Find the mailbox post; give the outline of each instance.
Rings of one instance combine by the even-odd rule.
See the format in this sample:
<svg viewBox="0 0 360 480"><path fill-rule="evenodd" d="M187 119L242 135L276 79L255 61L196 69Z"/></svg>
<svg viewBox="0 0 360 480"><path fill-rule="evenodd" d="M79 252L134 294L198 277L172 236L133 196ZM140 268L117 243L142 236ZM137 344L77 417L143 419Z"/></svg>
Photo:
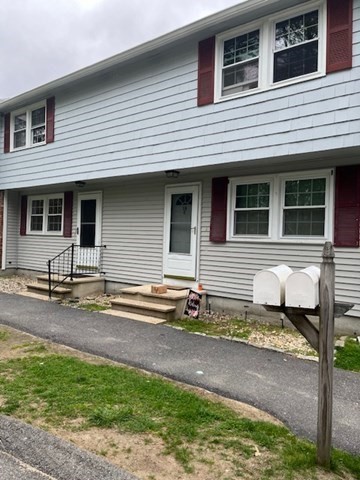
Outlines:
<svg viewBox="0 0 360 480"><path fill-rule="evenodd" d="M317 463L324 467L330 467L332 428L333 382L334 336L334 316L341 316L354 306L350 304L335 304L335 275L334 250L331 242L326 242L323 250L321 267L309 267L299 272L294 272L288 267L283 265L259 272L254 277L254 303L262 304L267 310L285 313L288 318L319 354L318 412L317 437ZM319 330L308 320L307 315L319 316ZM271 281L270 287L263 285Z"/></svg>
<svg viewBox="0 0 360 480"><path fill-rule="evenodd" d="M317 461L319 465L326 467L330 467L331 451L332 426L333 388L334 334L335 278L334 250L331 242L326 242L324 247L322 259L320 279L320 308L319 331L319 376L318 399L317 452Z"/></svg>

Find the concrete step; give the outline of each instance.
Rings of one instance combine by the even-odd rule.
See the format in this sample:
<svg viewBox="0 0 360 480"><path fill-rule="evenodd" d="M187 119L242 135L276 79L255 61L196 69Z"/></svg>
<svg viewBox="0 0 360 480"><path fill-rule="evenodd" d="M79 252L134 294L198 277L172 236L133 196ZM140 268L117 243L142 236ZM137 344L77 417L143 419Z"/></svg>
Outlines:
<svg viewBox="0 0 360 480"><path fill-rule="evenodd" d="M120 298L111 301L112 309L119 311L126 312L134 313L145 316L150 316L168 321L174 318L174 314L176 310L175 306L147 302L135 299Z"/></svg>
<svg viewBox="0 0 360 480"><path fill-rule="evenodd" d="M109 309L101 312L101 313L115 316L127 319L140 321L146 323L155 324L153 325L162 324L166 322L166 320L148 315L142 315L135 313L121 311L119 310Z"/></svg>
<svg viewBox="0 0 360 480"><path fill-rule="evenodd" d="M44 296L48 296L49 292L48 286L47 285L39 284L27 284L26 286L28 291L33 293L40 294ZM57 298L64 299L70 297L72 293L72 290L68 288L61 287L57 287L52 291L52 296Z"/></svg>
<svg viewBox="0 0 360 480"><path fill-rule="evenodd" d="M151 293L151 285L140 285L142 286L128 287L121 290L121 299L134 300L155 304L167 305L176 307L176 310L172 318L179 318L182 316L189 290L187 289L177 290L169 288L166 293L160 294Z"/></svg>
<svg viewBox="0 0 360 480"><path fill-rule="evenodd" d="M100 294L104 293L105 289L105 281L104 277L92 276L94 277L74 277L72 281L68 277L62 284L62 288L66 288L71 290L71 297L76 298L87 297L85 296ZM48 288L48 275L41 275L37 277L38 285L44 285ZM57 279L59 281L63 279L62 275L61 277L52 276L53 284L55 284Z"/></svg>

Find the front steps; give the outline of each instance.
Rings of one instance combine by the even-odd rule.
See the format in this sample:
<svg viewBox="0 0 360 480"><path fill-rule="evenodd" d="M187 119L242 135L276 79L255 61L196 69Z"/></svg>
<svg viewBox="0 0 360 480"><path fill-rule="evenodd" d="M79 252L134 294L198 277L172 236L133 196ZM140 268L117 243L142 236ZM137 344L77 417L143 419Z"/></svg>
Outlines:
<svg viewBox="0 0 360 480"><path fill-rule="evenodd" d="M111 301L112 309L119 315L123 314L124 317L131 318L152 323L164 323L182 317L188 295L189 289L175 290L168 286L167 293L157 294L151 292L151 285L140 286L127 288L121 290L121 297Z"/></svg>
<svg viewBox="0 0 360 480"><path fill-rule="evenodd" d="M69 298L79 298L91 295L104 293L105 289L105 279L102 277L75 277L73 280L67 279L59 286L58 285L52 293L52 297L63 300ZM29 292L45 296L49 296L48 285L48 275L41 275L37 277L37 284L27 284L27 289Z"/></svg>

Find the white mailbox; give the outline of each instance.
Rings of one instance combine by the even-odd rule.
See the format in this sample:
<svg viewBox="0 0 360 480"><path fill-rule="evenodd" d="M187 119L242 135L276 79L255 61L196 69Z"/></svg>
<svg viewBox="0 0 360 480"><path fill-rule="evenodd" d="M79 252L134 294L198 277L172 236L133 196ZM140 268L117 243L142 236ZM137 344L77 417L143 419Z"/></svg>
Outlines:
<svg viewBox="0 0 360 480"><path fill-rule="evenodd" d="M315 266L311 266L300 271L292 273L286 280L285 297L285 305L288 307L315 309L319 303L320 268Z"/></svg>
<svg viewBox="0 0 360 480"><path fill-rule="evenodd" d="M286 280L292 272L291 268L285 265L280 265L275 267L258 272L254 277L253 288L253 303L266 305L281 306L285 301L285 284Z"/></svg>

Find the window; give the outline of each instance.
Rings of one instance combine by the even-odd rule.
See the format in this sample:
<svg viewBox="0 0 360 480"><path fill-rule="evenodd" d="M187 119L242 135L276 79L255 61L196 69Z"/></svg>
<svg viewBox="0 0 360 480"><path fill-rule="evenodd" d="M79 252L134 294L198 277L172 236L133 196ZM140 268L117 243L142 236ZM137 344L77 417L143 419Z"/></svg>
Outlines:
<svg viewBox="0 0 360 480"><path fill-rule="evenodd" d="M235 235L268 235L269 231L269 219L270 197L270 182L264 182L262 183L253 183L236 185L236 188L234 228Z"/></svg>
<svg viewBox="0 0 360 480"><path fill-rule="evenodd" d="M258 87L259 53L260 31L255 30L224 41L223 66L222 95L227 95L248 90Z"/></svg>
<svg viewBox="0 0 360 480"><path fill-rule="evenodd" d="M52 195L50 196L45 196L29 197L28 204L28 233L39 234L62 234L63 224L63 211L64 199L63 195Z"/></svg>
<svg viewBox="0 0 360 480"><path fill-rule="evenodd" d="M324 236L325 229L326 193L326 178L317 178L313 179L286 180L284 186L283 224L282 232L283 236Z"/></svg>
<svg viewBox="0 0 360 480"><path fill-rule="evenodd" d="M235 240L286 240L323 241L331 238L332 226L332 192L333 188L332 171L325 171L275 175L267 177L234 178L229 181L228 223L229 227L228 238Z"/></svg>
<svg viewBox="0 0 360 480"><path fill-rule="evenodd" d="M273 79L274 83L292 78L298 77L318 71L318 39L319 32L318 23L319 19L318 10L301 15L276 23L275 28L274 78Z"/></svg>
<svg viewBox="0 0 360 480"><path fill-rule="evenodd" d="M238 29L217 36L215 89L218 100L254 91L266 89L320 75L325 73L325 24L324 1L311 3L306 10L293 9L287 12L281 17L266 18Z"/></svg>
<svg viewBox="0 0 360 480"><path fill-rule="evenodd" d="M11 118L11 129L12 133L11 138L11 150L15 150L45 144L46 142L46 108L45 104L41 104L28 108L28 109L12 113Z"/></svg>

